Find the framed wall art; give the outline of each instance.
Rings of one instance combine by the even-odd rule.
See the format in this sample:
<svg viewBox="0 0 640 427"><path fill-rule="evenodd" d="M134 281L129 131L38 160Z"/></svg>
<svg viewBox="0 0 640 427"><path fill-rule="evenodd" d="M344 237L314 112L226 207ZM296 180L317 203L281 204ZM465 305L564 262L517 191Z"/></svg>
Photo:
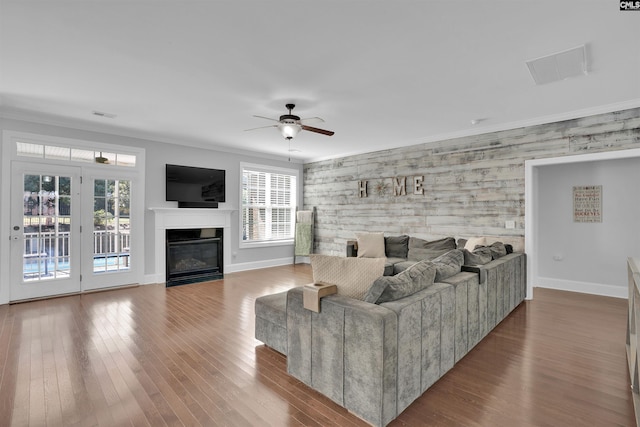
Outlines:
<svg viewBox="0 0 640 427"><path fill-rule="evenodd" d="M597 185L593 186L573 186L573 212L574 222L591 223L602 222L602 185Z"/></svg>

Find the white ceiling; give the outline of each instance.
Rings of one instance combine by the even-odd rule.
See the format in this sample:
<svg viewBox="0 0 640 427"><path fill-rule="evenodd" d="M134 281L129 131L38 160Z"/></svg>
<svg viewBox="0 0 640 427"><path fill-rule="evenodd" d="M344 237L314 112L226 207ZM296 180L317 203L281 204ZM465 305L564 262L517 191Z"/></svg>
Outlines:
<svg viewBox="0 0 640 427"><path fill-rule="evenodd" d="M616 0L548 1L518 0L430 1L313 1L309 0L245 1L112 0L76 1L0 0L0 115L196 146L208 146L230 150L251 150L287 158L290 147L274 127L246 132L248 128L271 124L252 115L275 117L287 112L283 106L290 101L298 105L293 112L303 117L321 116L325 123L311 125L336 131L332 137L302 131L291 143L293 161L317 160L571 118L640 105L640 12L619 11ZM583 45L587 46L589 74L549 84L535 86L525 61ZM93 110L117 115L112 119L92 115ZM483 119L473 126L471 119Z"/></svg>

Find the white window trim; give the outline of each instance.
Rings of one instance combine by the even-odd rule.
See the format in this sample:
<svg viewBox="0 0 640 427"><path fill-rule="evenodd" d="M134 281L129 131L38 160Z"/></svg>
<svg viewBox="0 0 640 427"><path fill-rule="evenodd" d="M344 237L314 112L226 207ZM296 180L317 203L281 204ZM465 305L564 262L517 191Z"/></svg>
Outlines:
<svg viewBox="0 0 640 427"><path fill-rule="evenodd" d="M243 180L244 169L249 169L261 172L265 172L285 174L295 176L296 182L296 190L295 194L296 200L296 207L299 206L300 171L296 169L291 169L273 166L250 163L245 162L241 162L239 170L239 207L238 211L239 215L238 219L239 221L239 248L255 248L281 246L292 246L294 243L294 238L274 240L249 242L243 241L243 234L244 226L242 217L243 215L243 206L242 202Z"/></svg>

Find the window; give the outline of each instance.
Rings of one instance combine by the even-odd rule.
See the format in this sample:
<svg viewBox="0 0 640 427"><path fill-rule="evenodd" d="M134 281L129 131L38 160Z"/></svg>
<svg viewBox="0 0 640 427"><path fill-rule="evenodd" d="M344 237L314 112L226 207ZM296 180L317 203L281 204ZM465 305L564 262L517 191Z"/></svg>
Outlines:
<svg viewBox="0 0 640 427"><path fill-rule="evenodd" d="M297 203L297 179L298 171L285 169L273 168L256 165L242 164L241 168L242 172L242 207L241 211L242 231L242 242L251 243L282 241L289 241L294 238L295 214Z"/></svg>
<svg viewBox="0 0 640 427"><path fill-rule="evenodd" d="M16 155L22 157L32 157L74 162L95 163L128 167L136 167L136 154L112 153L67 147L67 146L44 145L39 143L17 141L16 146L17 150Z"/></svg>

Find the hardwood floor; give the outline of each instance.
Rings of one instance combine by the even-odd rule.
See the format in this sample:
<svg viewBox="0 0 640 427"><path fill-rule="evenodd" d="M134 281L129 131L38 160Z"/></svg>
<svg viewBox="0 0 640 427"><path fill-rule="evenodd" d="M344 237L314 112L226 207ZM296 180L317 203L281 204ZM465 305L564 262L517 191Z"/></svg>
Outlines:
<svg viewBox="0 0 640 427"><path fill-rule="evenodd" d="M18 304L0 306L0 426L327 426L365 426L364 422L286 374L286 358L254 339L254 298L311 282L311 270L305 264L230 274L220 281L166 288L161 284ZM535 289L535 300L522 304L458 364L390 425L397 426L634 426L633 411L625 352L626 300L541 289Z"/></svg>

